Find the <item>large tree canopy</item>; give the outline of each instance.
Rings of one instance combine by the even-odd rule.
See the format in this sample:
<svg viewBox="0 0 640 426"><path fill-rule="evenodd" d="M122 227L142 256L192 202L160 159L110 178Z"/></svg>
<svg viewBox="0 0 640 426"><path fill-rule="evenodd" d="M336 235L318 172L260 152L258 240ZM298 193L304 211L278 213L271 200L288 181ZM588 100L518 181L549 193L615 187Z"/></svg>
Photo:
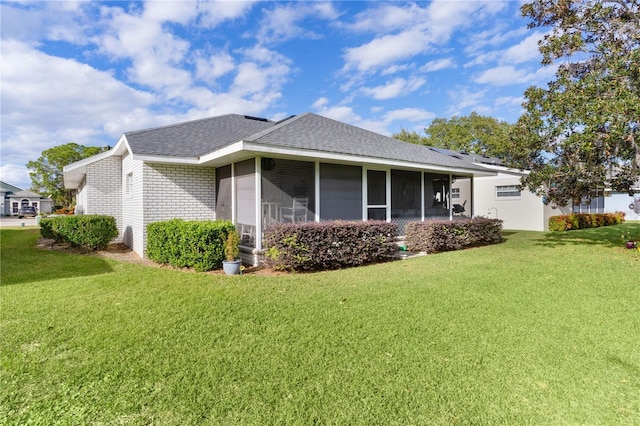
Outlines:
<svg viewBox="0 0 640 426"><path fill-rule="evenodd" d="M545 197L546 201L555 205L563 205L591 196L606 187L618 191L631 192L639 176L640 153L638 149L638 135L640 120L640 1L562 0L535 0L521 6L522 15L531 19L530 28L547 27L551 29L539 44L544 66L558 66L554 79L546 88L532 87L526 91L525 111L514 127L512 135L512 165L532 172L522 180L523 186Z"/></svg>
<svg viewBox="0 0 640 426"><path fill-rule="evenodd" d="M38 160L34 161L29 161L26 166L30 171L31 183L31 190L49 196L57 206L71 206L73 202L75 191L65 189L63 179L63 167L68 164L91 156L99 153L109 148L81 146L75 143L69 143L62 145L53 147L43 151Z"/></svg>
<svg viewBox="0 0 640 426"><path fill-rule="evenodd" d="M408 142L459 151L486 153L486 155L503 158L509 153L509 133L511 125L506 122L472 112L469 116L455 116L449 119L441 118L435 118L425 130L425 136L421 136L415 131L410 132L403 129L392 137Z"/></svg>

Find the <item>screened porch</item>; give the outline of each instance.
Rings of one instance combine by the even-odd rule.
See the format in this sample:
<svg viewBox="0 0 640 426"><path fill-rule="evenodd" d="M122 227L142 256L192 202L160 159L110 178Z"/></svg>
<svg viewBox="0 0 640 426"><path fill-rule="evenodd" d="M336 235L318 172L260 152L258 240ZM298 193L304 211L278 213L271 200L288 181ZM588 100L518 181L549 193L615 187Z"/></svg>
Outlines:
<svg viewBox="0 0 640 426"><path fill-rule="evenodd" d="M276 223L295 223L330 220L383 220L398 224L401 236L407 223L429 219L454 219L471 216L471 198L472 177L413 170L398 170L391 168L358 165L336 164L276 158L253 158L216 168L216 218L234 221L241 237L241 245L261 250L261 238L256 238L270 225Z"/></svg>

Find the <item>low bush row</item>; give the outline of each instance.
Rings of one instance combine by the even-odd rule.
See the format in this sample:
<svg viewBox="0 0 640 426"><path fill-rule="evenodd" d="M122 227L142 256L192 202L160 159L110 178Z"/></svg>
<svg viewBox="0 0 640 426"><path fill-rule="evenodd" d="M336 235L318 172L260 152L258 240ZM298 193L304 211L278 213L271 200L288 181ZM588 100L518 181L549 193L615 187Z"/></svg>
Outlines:
<svg viewBox="0 0 640 426"><path fill-rule="evenodd" d="M175 267L192 267L197 271L202 272L221 268L224 257L224 243L229 233L236 229L230 221L185 221L181 219L171 219L173 220L152 223L147 226L147 247L146 256L157 263L168 264Z"/></svg>
<svg viewBox="0 0 640 426"><path fill-rule="evenodd" d="M72 215L70 216L58 216L43 218L40 221L40 232L42 237L53 239L57 242L65 242L78 247L80 246L95 250L106 248L110 241L118 236L118 232L115 218L111 216L97 215Z"/></svg>
<svg viewBox="0 0 640 426"><path fill-rule="evenodd" d="M451 221L439 221L413 222L406 225L405 238L407 250L411 251L433 253L446 251L459 250L463 248L493 244L501 242L502 221L497 219L476 218Z"/></svg>
<svg viewBox="0 0 640 426"><path fill-rule="evenodd" d="M563 231L581 229L592 228L619 224L624 222L625 218L625 212L617 212L615 213L593 214L581 214L577 213L568 215L551 216L548 221L549 229L551 231Z"/></svg>
<svg viewBox="0 0 640 426"><path fill-rule="evenodd" d="M264 235L266 264L278 270L303 271L312 271L344 268L379 262L389 261L393 258L397 250L396 240L398 231L395 224L380 221L354 222L333 221L335 222L310 222L299 224L276 224L267 228Z"/></svg>

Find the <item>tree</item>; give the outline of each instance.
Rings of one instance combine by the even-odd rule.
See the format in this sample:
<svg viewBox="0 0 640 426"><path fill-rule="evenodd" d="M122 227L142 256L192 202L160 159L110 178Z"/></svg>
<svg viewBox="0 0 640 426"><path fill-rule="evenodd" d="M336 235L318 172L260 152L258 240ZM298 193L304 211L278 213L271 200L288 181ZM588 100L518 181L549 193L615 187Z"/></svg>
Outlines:
<svg viewBox="0 0 640 426"><path fill-rule="evenodd" d="M456 151L481 152L487 155L503 158L509 154L509 134L511 125L506 122L472 112L469 116L455 116L449 119L441 118L435 118L425 130L425 136L421 136L416 132L409 132L403 129L400 133L394 134L395 138L408 142L443 148Z"/></svg>
<svg viewBox="0 0 640 426"><path fill-rule="evenodd" d="M63 206L69 206L73 205L75 192L64 188L63 175L63 167L66 165L105 151L110 148L92 147L81 146L75 143L68 143L44 150L37 161L29 161L26 166L30 171L31 183L31 190L49 196L53 201L54 205Z"/></svg>
<svg viewBox="0 0 640 426"><path fill-rule="evenodd" d="M616 191L631 191L639 176L640 153L637 145L640 120L640 1L564 0L535 0L521 6L522 15L531 19L530 28L551 27L551 31L539 42L543 66L558 65L554 81L548 83L547 88L531 87L525 92L524 113L515 124L512 135L512 166L531 171L522 180L522 185L544 197L546 202L555 205L563 205L590 197L606 187Z"/></svg>

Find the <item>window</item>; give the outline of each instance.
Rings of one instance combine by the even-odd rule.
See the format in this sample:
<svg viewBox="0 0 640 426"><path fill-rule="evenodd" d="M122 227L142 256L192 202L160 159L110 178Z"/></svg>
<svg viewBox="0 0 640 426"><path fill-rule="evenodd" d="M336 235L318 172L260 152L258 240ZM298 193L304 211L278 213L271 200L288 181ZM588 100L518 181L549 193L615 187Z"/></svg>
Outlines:
<svg viewBox="0 0 640 426"><path fill-rule="evenodd" d="M460 188L451 188L451 198L454 199L459 199L460 197Z"/></svg>
<svg viewBox="0 0 640 426"><path fill-rule="evenodd" d="M521 196L521 192L519 186L515 185L507 185L503 186L496 186L496 198L515 197L519 197Z"/></svg>

